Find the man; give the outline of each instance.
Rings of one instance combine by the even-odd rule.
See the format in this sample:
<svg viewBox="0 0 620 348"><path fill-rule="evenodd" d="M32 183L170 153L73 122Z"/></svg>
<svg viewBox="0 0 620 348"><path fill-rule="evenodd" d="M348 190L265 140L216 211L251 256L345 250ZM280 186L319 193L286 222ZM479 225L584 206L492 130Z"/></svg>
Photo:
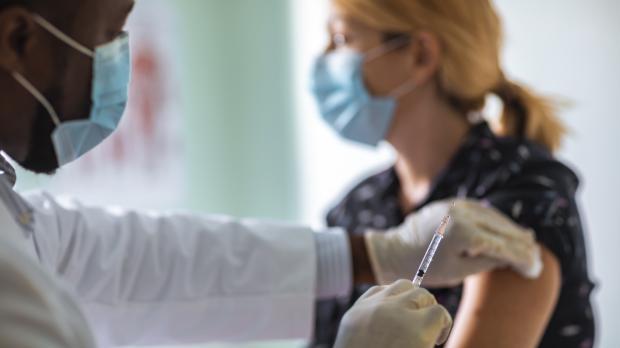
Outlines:
<svg viewBox="0 0 620 348"><path fill-rule="evenodd" d="M77 202L39 194L24 197L11 190L15 172L5 161L1 162L0 189L0 347L84 347L99 346L197 343L211 341L239 341L308 337L312 326L313 301L347 295L354 283L373 283L377 271L382 277L410 278L431 238L434 226L449 209L450 202L439 203L412 217L404 225L372 240L385 239L369 261L364 237L348 237L346 232L338 229L316 232L307 228L225 218L179 214L154 214L82 206ZM102 142L117 126L126 103L129 74L129 44L123 26L133 6L133 0L0 0L0 149L26 169L39 173L53 173L57 168L76 159ZM374 288L345 320L338 344L342 347L390 346L390 342L421 347L431 346L445 338L451 320L428 293L401 282L386 288ZM540 258L529 233L521 230L497 234L493 229L483 230L473 221L453 225L436 267L444 270L440 276L429 273L428 280L437 285L462 280L466 275L508 265L526 274ZM458 204L456 209L469 209L472 216L485 207L475 204ZM369 337L369 325L391 335ZM500 216L484 225L503 226L507 222Z"/></svg>

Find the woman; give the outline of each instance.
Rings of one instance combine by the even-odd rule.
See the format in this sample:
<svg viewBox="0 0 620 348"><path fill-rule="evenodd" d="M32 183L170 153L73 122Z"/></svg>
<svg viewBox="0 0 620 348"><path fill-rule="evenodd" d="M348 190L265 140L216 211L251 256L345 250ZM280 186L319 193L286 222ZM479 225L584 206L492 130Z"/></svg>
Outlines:
<svg viewBox="0 0 620 348"><path fill-rule="evenodd" d="M589 280L583 234L575 197L578 181L576 175L551 155L560 146L565 130L551 102L508 79L500 66L501 24L490 0L450 0L434 1L412 0L334 0L329 26L331 46L315 65L313 88L323 118L344 138L373 146L385 139L395 150L397 157L395 166L361 181L327 216L329 226L340 226L357 233L399 225L408 213L414 212L435 201L457 196L488 202L520 224L534 230L543 253L544 270L537 280L525 280L507 269L469 277L462 286L433 290L439 301L456 317L454 329L446 347L577 347L593 347L594 325L589 296L594 284ZM365 289L359 287L348 302L319 302L317 314L316 346L330 346L341 315ZM504 109L500 120L491 127L479 115L488 95L496 95L503 101ZM367 246L372 256L372 241L367 238Z"/></svg>

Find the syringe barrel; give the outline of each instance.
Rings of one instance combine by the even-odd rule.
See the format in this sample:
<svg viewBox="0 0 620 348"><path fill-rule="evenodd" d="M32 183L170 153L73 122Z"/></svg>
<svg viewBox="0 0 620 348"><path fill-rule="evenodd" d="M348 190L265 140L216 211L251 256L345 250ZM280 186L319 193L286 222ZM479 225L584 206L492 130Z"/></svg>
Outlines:
<svg viewBox="0 0 620 348"><path fill-rule="evenodd" d="M443 238L443 235L436 233L433 238L426 252L418 270L414 278L413 282L415 286L420 287L423 279L429 268L435 254Z"/></svg>

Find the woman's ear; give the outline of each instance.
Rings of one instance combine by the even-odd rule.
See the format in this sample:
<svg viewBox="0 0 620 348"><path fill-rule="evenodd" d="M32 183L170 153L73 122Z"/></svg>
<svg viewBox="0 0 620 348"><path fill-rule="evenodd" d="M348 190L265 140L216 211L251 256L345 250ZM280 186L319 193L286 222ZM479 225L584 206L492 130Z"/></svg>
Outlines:
<svg viewBox="0 0 620 348"><path fill-rule="evenodd" d="M441 60L441 46L438 38L433 33L421 31L415 34L410 45L410 50L412 57L412 70L411 68L412 77L417 86L423 85L432 80L439 69L439 65Z"/></svg>
<svg viewBox="0 0 620 348"><path fill-rule="evenodd" d="M33 46L36 36L37 25L34 21L30 12L24 8L15 6L0 11L0 67L7 71L21 71L23 62Z"/></svg>

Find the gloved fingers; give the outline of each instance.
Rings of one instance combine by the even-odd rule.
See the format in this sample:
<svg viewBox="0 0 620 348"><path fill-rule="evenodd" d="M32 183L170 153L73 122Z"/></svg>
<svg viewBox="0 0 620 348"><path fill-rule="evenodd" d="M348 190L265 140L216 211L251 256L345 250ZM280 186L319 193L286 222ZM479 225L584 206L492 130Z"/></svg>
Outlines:
<svg viewBox="0 0 620 348"><path fill-rule="evenodd" d="M490 271L496 269L507 267L507 263L504 261L482 256L477 256L475 257L463 256L452 262L449 271L444 271L440 274L435 274L432 267L424 280L424 286L430 288L439 288L454 287L460 285L466 277L473 275Z"/></svg>
<svg viewBox="0 0 620 348"><path fill-rule="evenodd" d="M462 225L458 228L461 233L458 237L464 239L468 245L464 250L468 256L487 256L508 262L517 272L527 277L535 277L539 275L541 270L540 252L536 242L535 236L532 230L521 227L500 212L491 207L485 207L476 201L459 201L455 220Z"/></svg>
<svg viewBox="0 0 620 348"><path fill-rule="evenodd" d="M468 238L467 245L462 248L462 253L468 256L485 256L494 258L505 261L515 266L524 267L533 263L536 258L536 244L523 243L513 240L509 240L501 236L480 232L482 233L473 234Z"/></svg>
<svg viewBox="0 0 620 348"><path fill-rule="evenodd" d="M528 249L528 256L520 259L511 257L509 258L503 257L504 253L500 257L484 254L474 257L463 257L459 263L462 268L463 275L466 276L498 269L509 268L526 278L530 279L534 279L538 277L542 271L543 267L540 247L537 245Z"/></svg>
<svg viewBox="0 0 620 348"><path fill-rule="evenodd" d="M524 277L530 279L535 279L539 277L542 272L543 268L541 249L539 245L536 245L533 250L531 254L531 258L525 262L520 264L515 264L511 265L512 269Z"/></svg>
<svg viewBox="0 0 620 348"><path fill-rule="evenodd" d="M403 301L407 308L415 310L430 307L438 304L435 298L428 290L421 288L412 287L411 289L405 292L398 295L397 298L398 301Z"/></svg>
<svg viewBox="0 0 620 348"><path fill-rule="evenodd" d="M465 254L469 256L483 256L488 257L502 261L508 264L524 276L535 277L539 275L541 267L540 266L541 262L540 249L536 243L532 244L506 240L498 236L482 235L473 237L472 246L466 250Z"/></svg>
<svg viewBox="0 0 620 348"><path fill-rule="evenodd" d="M449 337L453 322L452 318L447 310L442 305L436 305L419 310L423 321L423 326L429 335L430 333L438 346L445 343Z"/></svg>
<svg viewBox="0 0 620 348"><path fill-rule="evenodd" d="M515 222L506 220L501 221L490 219L480 219L476 221L474 226L487 232L488 233L500 236L508 240L528 244L532 244L536 242L534 231L518 225Z"/></svg>
<svg viewBox="0 0 620 348"><path fill-rule="evenodd" d="M357 302L370 298L378 293L382 291L387 287L385 286L373 286L361 296L359 298L357 301Z"/></svg>
<svg viewBox="0 0 620 348"><path fill-rule="evenodd" d="M523 246L515 243L514 245L509 244L508 247L507 255L510 254L511 256L506 258L506 260L510 261L510 266L519 273L526 277L535 278L539 275L542 268L541 254L539 245L535 244Z"/></svg>
<svg viewBox="0 0 620 348"><path fill-rule="evenodd" d="M451 212L453 218L457 225L464 227L475 226L480 224L486 226L499 226L502 228L497 230L493 229L493 231L511 237L519 237L519 232L523 230L523 229L506 216L492 206L485 205L477 201L471 200L457 200L454 207Z"/></svg>
<svg viewBox="0 0 620 348"><path fill-rule="evenodd" d="M407 292L415 289L414 285L413 285L412 281L402 279L397 281L386 287L384 291L384 295L385 297L392 296L396 296Z"/></svg>
<svg viewBox="0 0 620 348"><path fill-rule="evenodd" d="M454 220L458 223L479 227L490 233L501 235L507 239L520 241L526 243L535 243L535 237L531 230L525 228L519 225L507 216L492 206L486 206L478 202L469 200L470 201L459 201L454 210Z"/></svg>
<svg viewBox="0 0 620 348"><path fill-rule="evenodd" d="M452 328L453 322L452 318L448 312L444 307L432 307L435 308L439 308L435 310L441 313L437 315L442 316L444 321L441 331L436 343L437 345L441 345L445 343L448 339Z"/></svg>
<svg viewBox="0 0 620 348"><path fill-rule="evenodd" d="M460 201L455 207L452 214L452 219L453 223L449 226L446 238L462 243L469 250L487 242L487 240L501 242L512 242L524 244L533 244L533 236L528 230L520 227L513 222L503 219L500 221L495 217L495 213L489 213L489 208L478 207L474 209L468 208L463 204L471 204ZM493 217L488 216L493 215Z"/></svg>

